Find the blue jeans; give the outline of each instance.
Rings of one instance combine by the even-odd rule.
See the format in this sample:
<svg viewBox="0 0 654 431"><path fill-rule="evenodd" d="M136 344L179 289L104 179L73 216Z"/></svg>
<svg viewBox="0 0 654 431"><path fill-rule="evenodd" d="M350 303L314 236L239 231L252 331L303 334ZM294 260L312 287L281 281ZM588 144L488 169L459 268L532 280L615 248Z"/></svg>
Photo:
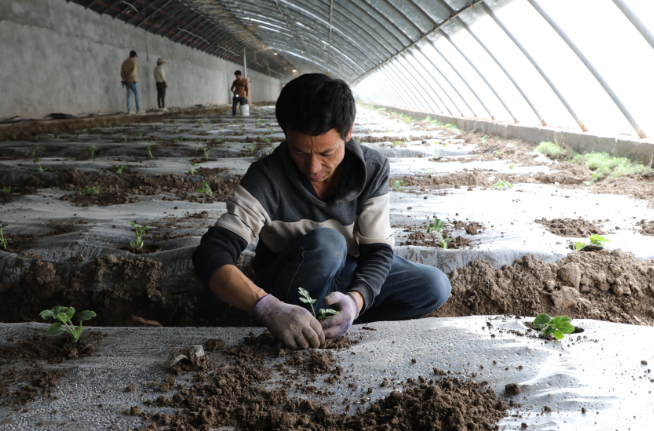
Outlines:
<svg viewBox="0 0 654 431"><path fill-rule="evenodd" d="M249 104L248 103L245 97L240 97L234 96L233 99L232 111L232 115L236 115L236 108L238 104L243 105Z"/></svg>
<svg viewBox="0 0 654 431"><path fill-rule="evenodd" d="M132 107L131 96L132 92L134 94L136 109L137 112L141 111L140 98L140 88L138 82L134 82L132 83L127 83L125 84L127 92L127 108L128 112L132 112Z"/></svg>
<svg viewBox="0 0 654 431"><path fill-rule="evenodd" d="M256 284L282 301L304 307L311 311L309 305L300 302L298 288L303 286L317 302L313 305L315 309L327 308L323 301L324 297L334 291L347 292L356 265L356 258L347 254L345 239L338 231L328 228L318 228L300 238L290 247L281 253L272 264L257 273ZM436 268L412 262L395 255L391 269L378 295L372 304L354 323L366 323L376 321L405 320L423 317L442 306L449 297L451 289L450 282L446 275Z"/></svg>

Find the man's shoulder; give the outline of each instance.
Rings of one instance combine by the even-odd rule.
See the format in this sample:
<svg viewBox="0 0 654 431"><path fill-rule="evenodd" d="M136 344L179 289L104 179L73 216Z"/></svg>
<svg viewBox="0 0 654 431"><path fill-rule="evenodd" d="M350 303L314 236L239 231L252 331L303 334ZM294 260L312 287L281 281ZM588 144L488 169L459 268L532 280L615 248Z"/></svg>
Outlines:
<svg viewBox="0 0 654 431"><path fill-rule="evenodd" d="M387 159L378 150L359 144L358 144L361 150L363 157L363 159L368 166L376 166L383 167L386 163Z"/></svg>

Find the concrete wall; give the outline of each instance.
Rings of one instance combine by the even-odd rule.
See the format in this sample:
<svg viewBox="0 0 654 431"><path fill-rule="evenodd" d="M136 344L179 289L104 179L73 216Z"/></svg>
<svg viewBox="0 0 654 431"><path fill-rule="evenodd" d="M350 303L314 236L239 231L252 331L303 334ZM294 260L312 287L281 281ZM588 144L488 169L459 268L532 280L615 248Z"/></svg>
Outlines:
<svg viewBox="0 0 654 431"><path fill-rule="evenodd" d="M457 117L384 105L373 105L377 107L382 107L394 112L406 114L416 118L422 119L429 117L447 124L454 124L461 130L475 130L509 139L520 139L537 145L542 142L547 141L561 143L580 153L593 152L605 152L617 157L624 157L636 162L648 165L652 164L654 160L654 139L641 139L636 136L616 135L617 136L600 135L584 132L551 127L529 126L518 124L512 124L489 120Z"/></svg>
<svg viewBox="0 0 654 431"><path fill-rule="evenodd" d="M229 88L234 78L233 72L243 67L149 33L107 16L103 16L64 0L0 0L0 119L16 115L26 118L40 118L50 113L61 112L75 115L116 113L126 110L125 90L121 87L120 68L132 48L138 52L142 107L147 110L156 108L156 91L153 73L157 58L162 57L169 62L164 66L169 84L166 101L167 107L189 107L199 104L231 104ZM281 89L280 80L249 71L252 87L253 102L275 101Z"/></svg>

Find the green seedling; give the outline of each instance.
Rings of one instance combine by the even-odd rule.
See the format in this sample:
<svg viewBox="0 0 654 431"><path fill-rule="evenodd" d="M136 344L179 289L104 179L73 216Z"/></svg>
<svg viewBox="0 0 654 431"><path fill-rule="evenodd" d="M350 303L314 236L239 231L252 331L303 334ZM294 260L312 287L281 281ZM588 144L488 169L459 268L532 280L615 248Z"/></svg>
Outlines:
<svg viewBox="0 0 654 431"><path fill-rule="evenodd" d="M139 132L138 130L138 134L139 138L142 138L143 137L145 132L144 130L140 130Z"/></svg>
<svg viewBox="0 0 654 431"><path fill-rule="evenodd" d="M96 313L88 310L78 313L77 318L79 322L79 327L76 327L72 322L72 318L75 313L75 309L72 307L62 307L58 305L49 310L45 310L40 313L41 318L45 320L51 317L59 321L52 324L46 329L46 335L51 336L55 336L60 334L63 332L67 332L71 336L74 343L77 343L83 331L83 321L96 317Z"/></svg>
<svg viewBox="0 0 654 431"><path fill-rule="evenodd" d="M156 125L155 124L151 124L153 125L151 126L153 131L156 129Z"/></svg>
<svg viewBox="0 0 654 431"><path fill-rule="evenodd" d="M12 140L15 141L17 140L17 137L16 133L12 133Z"/></svg>
<svg viewBox="0 0 654 431"><path fill-rule="evenodd" d="M200 148L201 145L203 145L199 142L197 141L194 143L195 147L195 151L197 154L197 152Z"/></svg>
<svg viewBox="0 0 654 431"><path fill-rule="evenodd" d="M195 167L198 165L194 162L190 162L190 164L191 166L189 171L190 175L195 175Z"/></svg>
<svg viewBox="0 0 654 431"><path fill-rule="evenodd" d="M270 144L271 142L271 138L264 138L264 142L267 144Z"/></svg>
<svg viewBox="0 0 654 431"><path fill-rule="evenodd" d="M123 170L127 170L129 168L125 165L116 165L116 171L118 175L121 175L123 171Z"/></svg>
<svg viewBox="0 0 654 431"><path fill-rule="evenodd" d="M1 189L0 187L0 192L7 193L11 193L11 188L9 187L2 187Z"/></svg>
<svg viewBox="0 0 654 431"><path fill-rule="evenodd" d="M90 158L94 160L95 154L97 151L97 147L94 145L90 145L92 146L88 146L85 148L89 151L90 155Z"/></svg>
<svg viewBox="0 0 654 431"><path fill-rule="evenodd" d="M184 138L182 137L176 137L172 139L173 143L177 143L177 142L182 140Z"/></svg>
<svg viewBox="0 0 654 431"><path fill-rule="evenodd" d="M173 133L177 133L179 128L180 127L176 127L173 129Z"/></svg>
<svg viewBox="0 0 654 431"><path fill-rule="evenodd" d="M563 339L565 334L572 334L576 328L569 322L573 319L566 316L560 316L552 318L547 314L542 313L538 315L533 322L534 327L540 330L543 335L548 336L553 335L555 339L559 340Z"/></svg>
<svg viewBox="0 0 654 431"><path fill-rule="evenodd" d="M485 147L486 143L486 142L488 135L486 135L481 138L482 145L484 145Z"/></svg>
<svg viewBox="0 0 654 431"><path fill-rule="evenodd" d="M205 148L201 148L204 154L205 159L208 160L209 160L209 155L210 151L209 148L203 147Z"/></svg>
<svg viewBox="0 0 654 431"><path fill-rule="evenodd" d="M511 164L509 167L509 169L514 169L515 168L515 164Z"/></svg>
<svg viewBox="0 0 654 431"><path fill-rule="evenodd" d="M401 142L402 141L393 141L392 143L392 147L394 148L398 146Z"/></svg>
<svg viewBox="0 0 654 431"><path fill-rule="evenodd" d="M497 150L492 153L496 156L499 156L503 154L504 153L500 150Z"/></svg>
<svg viewBox="0 0 654 431"><path fill-rule="evenodd" d="M7 243L6 239L3 234L3 229L9 225L9 223L7 222L3 222L0 226L0 244L5 250L7 247Z"/></svg>
<svg viewBox="0 0 654 431"><path fill-rule="evenodd" d="M178 120L177 119L173 119L173 124L176 124L174 125L178 124Z"/></svg>
<svg viewBox="0 0 654 431"><path fill-rule="evenodd" d="M250 143L247 148L250 152L254 152L255 150L255 143Z"/></svg>
<svg viewBox="0 0 654 431"><path fill-rule="evenodd" d="M407 185L407 183L405 181L395 180L392 187L395 191L400 191L404 188L402 187Z"/></svg>
<svg viewBox="0 0 654 431"><path fill-rule="evenodd" d="M312 298L311 297L308 291L300 287L298 290L300 294L300 301L304 303L308 303L311 307L312 312L313 316L319 319L319 320L323 320L339 314L341 314L337 311L332 309L320 309L318 316L315 310L313 304L317 302L317 300Z"/></svg>
<svg viewBox="0 0 654 431"><path fill-rule="evenodd" d="M199 189L198 190L199 193L205 193L211 197L212 198L216 197L216 193L212 191L207 181L205 180L206 181L202 181L202 187Z"/></svg>
<svg viewBox="0 0 654 431"><path fill-rule="evenodd" d="M39 172L44 172L52 169L49 167L43 167L40 163L40 157L36 157L33 159L33 163L37 164Z"/></svg>
<svg viewBox="0 0 654 431"><path fill-rule="evenodd" d="M91 186L85 186L82 192L83 192L84 195L88 195L97 194L99 193L99 189Z"/></svg>
<svg viewBox="0 0 654 431"><path fill-rule="evenodd" d="M271 149L268 154L272 154L273 152L278 146L277 144L273 144L271 148Z"/></svg>
<svg viewBox="0 0 654 431"><path fill-rule="evenodd" d="M225 137L224 135L220 135L220 136L214 138L214 142L216 143L220 143L220 142L224 141Z"/></svg>
<svg viewBox="0 0 654 431"><path fill-rule="evenodd" d="M440 244L441 248L446 249L448 244L452 239L450 238L446 238L441 234L445 226L445 222L435 217L434 220L430 222L427 229L427 233L435 233Z"/></svg>
<svg viewBox="0 0 654 431"><path fill-rule="evenodd" d="M127 142L128 139L126 135L123 135L123 138L124 142Z"/></svg>
<svg viewBox="0 0 654 431"><path fill-rule="evenodd" d="M151 228L150 226L146 225L140 225L134 222L130 222L130 224L135 230L135 241L130 241L130 245L133 249L137 251L143 249L143 243L142 238L145 234L147 230Z"/></svg>
<svg viewBox="0 0 654 431"><path fill-rule="evenodd" d="M596 234L592 235L590 235L589 239L591 244L596 246L603 247L606 242L610 242L610 240L605 238L600 235Z"/></svg>
<svg viewBox="0 0 654 431"><path fill-rule="evenodd" d="M154 158L154 157L152 153L153 144L151 144L146 147L146 152L151 160L152 159Z"/></svg>
<svg viewBox="0 0 654 431"><path fill-rule="evenodd" d="M493 189L506 190L513 187L515 186L511 183L503 180L498 180L492 187Z"/></svg>
<svg viewBox="0 0 654 431"><path fill-rule="evenodd" d="M27 155L33 158L37 158L36 153L38 150L45 150L45 148L41 146L37 146L32 149L32 150L25 153Z"/></svg>
<svg viewBox="0 0 654 431"><path fill-rule="evenodd" d="M60 134L54 134L54 139L59 139L60 138Z"/></svg>

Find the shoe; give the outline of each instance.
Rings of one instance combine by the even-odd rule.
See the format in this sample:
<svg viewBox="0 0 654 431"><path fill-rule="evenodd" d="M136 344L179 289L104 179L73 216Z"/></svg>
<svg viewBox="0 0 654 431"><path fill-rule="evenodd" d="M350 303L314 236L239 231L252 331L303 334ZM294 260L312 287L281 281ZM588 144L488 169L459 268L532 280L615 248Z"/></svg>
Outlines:
<svg viewBox="0 0 654 431"><path fill-rule="evenodd" d="M136 113L132 111L131 111L127 113L130 115L134 115Z"/></svg>
<svg viewBox="0 0 654 431"><path fill-rule="evenodd" d="M137 113L138 115L142 115L146 113L146 111L144 110L139 111Z"/></svg>
<svg viewBox="0 0 654 431"><path fill-rule="evenodd" d="M164 112L168 112L168 109L166 108L161 108L161 111Z"/></svg>

